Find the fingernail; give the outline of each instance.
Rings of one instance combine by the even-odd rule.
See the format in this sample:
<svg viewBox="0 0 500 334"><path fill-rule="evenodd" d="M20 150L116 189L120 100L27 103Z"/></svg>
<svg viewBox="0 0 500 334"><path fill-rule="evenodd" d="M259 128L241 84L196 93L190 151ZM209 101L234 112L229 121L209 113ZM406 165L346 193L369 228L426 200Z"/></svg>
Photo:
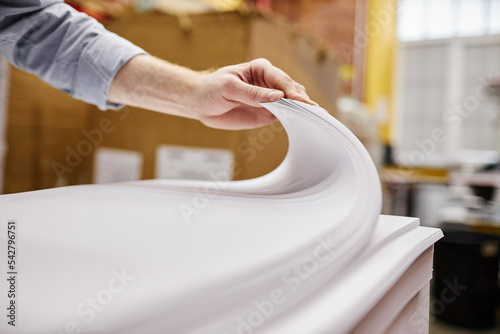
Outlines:
<svg viewBox="0 0 500 334"><path fill-rule="evenodd" d="M269 101L273 102L277 101L283 97L284 96L283 92L279 91L273 91L269 93L268 97Z"/></svg>

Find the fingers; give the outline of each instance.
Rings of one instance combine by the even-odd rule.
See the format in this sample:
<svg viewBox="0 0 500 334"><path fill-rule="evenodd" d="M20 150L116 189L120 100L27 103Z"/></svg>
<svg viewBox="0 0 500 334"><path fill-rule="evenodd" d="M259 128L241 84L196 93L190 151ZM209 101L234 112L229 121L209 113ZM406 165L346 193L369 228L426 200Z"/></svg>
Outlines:
<svg viewBox="0 0 500 334"><path fill-rule="evenodd" d="M312 105L316 105L318 104L311 100L307 94L304 86L294 81L282 70L274 66L266 59L258 59L245 64L245 65L249 66L250 76L248 76L251 80L250 84L256 85L273 89L277 89L284 92L284 97L304 102Z"/></svg>
<svg viewBox="0 0 500 334"><path fill-rule="evenodd" d="M297 91L298 92L302 94L307 95L306 90L306 88L302 85L296 82L295 83L295 87Z"/></svg>
<svg viewBox="0 0 500 334"><path fill-rule="evenodd" d="M209 112L201 112L199 118L205 125L216 128L231 129L248 129L263 126L275 121L275 117L265 109L259 103L274 102L284 97L317 106L308 96L304 86L292 80L287 74L264 59L259 59L248 63L224 67L207 75L203 90L209 96L205 100L213 104L213 108L208 108Z"/></svg>
<svg viewBox="0 0 500 334"><path fill-rule="evenodd" d="M225 84L223 93L225 98L232 101L239 102L255 107L260 107L260 103L268 102L272 102L276 101L285 96L283 92L279 90L261 87L246 83L240 80L234 79L236 80L228 80Z"/></svg>
<svg viewBox="0 0 500 334"><path fill-rule="evenodd" d="M257 108L241 105L226 113L216 116L208 116L200 119L204 124L213 128L236 130L251 129L267 125L277 120L275 116L266 109L261 107Z"/></svg>

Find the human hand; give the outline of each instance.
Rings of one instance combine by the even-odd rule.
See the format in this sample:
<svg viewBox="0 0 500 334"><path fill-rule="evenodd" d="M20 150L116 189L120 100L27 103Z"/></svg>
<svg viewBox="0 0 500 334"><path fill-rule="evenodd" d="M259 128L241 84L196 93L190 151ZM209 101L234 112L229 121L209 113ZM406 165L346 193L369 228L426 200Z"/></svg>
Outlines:
<svg viewBox="0 0 500 334"><path fill-rule="evenodd" d="M283 97L300 101L311 104L318 105L307 96L304 86L294 81L283 71L275 67L267 59L257 59L246 63L224 67L209 73L203 73L197 77L197 83L193 92L194 96L191 101L200 121L209 127L228 129L245 129L263 126L275 121L276 119L267 109L263 108L259 103L276 101Z"/></svg>
<svg viewBox="0 0 500 334"><path fill-rule="evenodd" d="M315 105L308 97L303 86L293 81L289 76L265 59L259 59L237 65L227 66L211 72L196 72L186 68L178 66L148 55L138 55L132 59L119 70L110 87L108 94L108 100L112 102L126 104L169 114L196 119L211 127L225 129L246 129L260 127L275 121L275 117L266 109L261 107L260 103L276 101L283 97L296 100Z"/></svg>

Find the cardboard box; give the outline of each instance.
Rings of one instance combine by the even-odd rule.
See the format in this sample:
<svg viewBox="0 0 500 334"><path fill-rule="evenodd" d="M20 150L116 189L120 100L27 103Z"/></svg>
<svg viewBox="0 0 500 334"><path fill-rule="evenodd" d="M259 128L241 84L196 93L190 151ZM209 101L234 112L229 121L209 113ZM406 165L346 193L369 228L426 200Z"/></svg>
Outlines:
<svg viewBox="0 0 500 334"><path fill-rule="evenodd" d="M234 179L245 179L260 176L274 169L284 158L287 148L286 134L279 124L247 131L225 131L208 128L197 121L171 116L137 108L127 107L118 111L100 111L95 107L73 99L42 82L35 77L14 69L11 74L8 110L7 137L8 150L6 160L4 193L8 193L46 188L63 185L91 183L93 159L98 146L136 151L143 156L142 179L154 178L156 146L165 144L182 146L230 149L235 153ZM173 16L157 12L120 18L107 24L107 28L137 44L153 55L184 66L199 70L239 63L263 56L307 87L310 96L335 115L335 102L339 85L336 60L312 39L285 22L251 12L212 13L188 16Z"/></svg>

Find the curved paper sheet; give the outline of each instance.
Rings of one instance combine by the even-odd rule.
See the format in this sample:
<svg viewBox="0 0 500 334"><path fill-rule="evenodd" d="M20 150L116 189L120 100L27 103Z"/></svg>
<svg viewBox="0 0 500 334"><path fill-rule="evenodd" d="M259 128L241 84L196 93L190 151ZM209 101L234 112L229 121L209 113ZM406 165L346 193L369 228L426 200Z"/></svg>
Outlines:
<svg viewBox="0 0 500 334"><path fill-rule="evenodd" d="M239 319L258 307L266 308L255 301L276 298L275 308L261 320L269 323L331 280L366 245L380 212L381 192L377 172L367 152L351 132L321 108L285 99L264 105L284 124L289 140L289 151L284 161L276 170L260 178L242 181L227 181L227 175L213 175L213 181L178 181L156 180L104 185L85 185L0 196L0 269L0 305L9 305L6 260L7 222L16 221L16 292L15 301L16 327L8 325L5 315L0 323L0 333L184 333L217 327L220 333L246 333L244 328L238 328Z"/></svg>

